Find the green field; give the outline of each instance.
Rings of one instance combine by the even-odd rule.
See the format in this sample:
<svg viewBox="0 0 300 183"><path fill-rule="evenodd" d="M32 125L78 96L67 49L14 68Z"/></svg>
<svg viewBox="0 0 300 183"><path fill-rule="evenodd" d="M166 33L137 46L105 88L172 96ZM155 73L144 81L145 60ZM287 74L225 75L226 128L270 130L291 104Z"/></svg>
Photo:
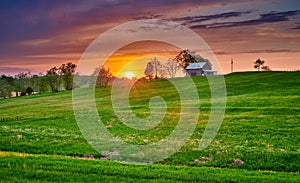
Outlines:
<svg viewBox="0 0 300 183"><path fill-rule="evenodd" d="M210 146L202 151L197 149L210 114L210 91L206 77L197 77L193 78L198 89L200 98L200 116L195 132L186 145L177 153L165 160L154 165L126 165L107 160L99 160L103 156L94 150L82 136L75 120L72 103L72 92L50 93L0 100L0 182L45 182L49 181L72 182L93 182L97 181L112 182L146 182L150 181L165 182L242 182L300 182L300 123L300 72L247 72L243 73L235 73L225 76L227 91L227 105L223 123L219 132ZM113 127L108 130L114 135L131 144L148 144L156 142L170 134L175 127L179 118L180 102L178 94L174 86L168 80L158 80L150 82L138 82L131 92L130 104L132 109L137 116L142 117L149 115L149 109L148 102L151 97L158 95L164 98L168 107L167 113L162 123L155 128L148 131L141 131L129 128L118 120L111 107L109 88L96 88L96 98L99 115L104 123ZM235 159L243 160L243 164L234 163ZM93 156L95 159L84 159L85 156ZM186 78L176 78L181 82L185 82Z"/></svg>

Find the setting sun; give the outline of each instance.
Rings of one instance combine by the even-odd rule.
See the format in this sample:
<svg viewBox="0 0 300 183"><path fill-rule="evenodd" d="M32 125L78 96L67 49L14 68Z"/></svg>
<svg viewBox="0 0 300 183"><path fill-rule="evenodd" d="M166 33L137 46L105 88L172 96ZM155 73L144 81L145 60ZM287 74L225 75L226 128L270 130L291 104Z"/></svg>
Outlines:
<svg viewBox="0 0 300 183"><path fill-rule="evenodd" d="M131 79L135 76L134 73L130 72L126 72L125 74L125 78L126 77L129 79Z"/></svg>

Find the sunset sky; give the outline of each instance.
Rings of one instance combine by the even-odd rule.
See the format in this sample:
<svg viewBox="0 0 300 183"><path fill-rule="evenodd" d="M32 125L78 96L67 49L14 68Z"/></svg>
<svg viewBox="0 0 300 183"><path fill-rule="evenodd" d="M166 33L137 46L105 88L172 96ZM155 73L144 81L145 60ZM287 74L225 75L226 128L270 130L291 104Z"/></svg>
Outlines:
<svg viewBox="0 0 300 183"><path fill-rule="evenodd" d="M78 63L82 54L92 41L102 33L120 24L130 21L155 18L171 21L184 25L193 30L206 41L218 59L223 73L230 73L230 60L234 58L234 71L254 71L253 62L259 58L263 59L272 70L300 70L300 0L267 0L263 1L243 0L230 0L226 1L216 0L114 0L91 0L87 1L77 0L70 1L62 0L44 1L32 0L28 1L20 0L11 1L3 0L0 4L0 74L8 74L13 75L19 72L30 70L34 73L44 72L50 68L68 62ZM114 68L120 62L127 63L142 56L149 54L167 57L173 57L178 49L167 44L154 42L141 42L129 45L115 53L110 59L108 64L115 73Z"/></svg>

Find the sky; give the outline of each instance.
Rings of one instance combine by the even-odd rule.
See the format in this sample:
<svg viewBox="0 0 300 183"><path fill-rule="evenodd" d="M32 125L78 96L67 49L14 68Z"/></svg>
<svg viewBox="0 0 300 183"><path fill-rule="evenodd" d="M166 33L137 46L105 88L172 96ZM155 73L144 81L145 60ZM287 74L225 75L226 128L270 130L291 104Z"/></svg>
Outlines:
<svg viewBox="0 0 300 183"><path fill-rule="evenodd" d="M195 32L205 41L219 61L221 73L230 73L230 60L234 59L234 71L254 71L253 62L260 57L273 70L282 70L287 71L300 69L300 0L267 0L263 1L247 0L163 0L91 0L87 1L77 0L54 0L50 1L42 0L1 0L0 7L0 74L6 74L13 75L19 72L28 71L35 73L44 72L52 67L68 62L78 63L82 55L91 43L100 35L116 26L131 21L150 19L159 19L174 22L183 25ZM146 55L162 56L167 59L175 56L179 49L175 46L161 42L143 41L129 44L118 50L109 58L106 64L116 74L122 65L130 64L131 61L143 58L150 59ZM141 76L145 62L136 62L135 67L131 65L130 67L136 75ZM174 39L180 39L180 36L174 36ZM113 40L106 44L115 44Z"/></svg>

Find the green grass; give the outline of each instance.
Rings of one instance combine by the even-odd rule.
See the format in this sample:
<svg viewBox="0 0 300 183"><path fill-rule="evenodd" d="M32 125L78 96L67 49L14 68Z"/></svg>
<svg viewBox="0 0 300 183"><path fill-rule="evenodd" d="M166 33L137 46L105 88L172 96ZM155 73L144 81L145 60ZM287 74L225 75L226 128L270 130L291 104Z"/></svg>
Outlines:
<svg viewBox="0 0 300 183"><path fill-rule="evenodd" d="M269 182L273 181L282 182L297 182L299 179L299 174L282 172L252 171L242 170L235 170L224 168L211 168L179 166L157 165L131 165L121 164L110 161L104 161L77 159L73 158L56 156L29 156L25 157L9 156L8 157L0 159L0 182L32 182L33 180L36 182L171 182L239 182L243 181L250 182Z"/></svg>
<svg viewBox="0 0 300 183"><path fill-rule="evenodd" d="M210 146L200 152L197 148L210 114L210 91L206 77L193 77L199 91L200 101L200 117L195 132L186 145L177 153L156 165L146 165L140 166L124 165L107 161L64 158L64 156L78 157L89 154L99 158L103 156L90 147L81 134L74 117L71 92L50 93L0 100L0 151L18 152L32 154L43 154L48 156L18 157L6 157L0 158L2 180L16 181L22 179L30 181L35 180L42 181L67 181L72 182L78 178L78 182L98 180L113 181L133 182L139 179L146 181L160 181L164 182L185 181L195 182L206 181L239 181L243 180L257 182L270 180L295 182L299 179L300 163L300 123L300 72L248 72L244 73L235 73L225 76L227 91L227 104L225 116L220 131ZM96 88L97 107L103 123L112 125L110 132L128 143L137 144L147 144L158 141L170 134L176 125L179 118L180 104L179 97L174 87L171 83L165 80L156 80L158 81L138 83L131 92L130 105L135 114L140 117L146 117L150 113L148 103L150 98L157 95L162 96L166 101L168 108L167 113L162 123L148 131L141 131L129 128L119 121L111 107L109 88ZM233 163L234 158L243 160L245 164L237 164ZM202 157L210 158L210 161L193 162ZM102 174L106 166L111 170L112 174ZM23 170L21 164L28 164L29 169ZM185 82L186 78L178 78L181 82ZM48 168L37 169L38 165ZM50 165L55 161L59 166ZM15 166L7 167L14 162ZM156 172L162 172L159 177ZM123 168L125 173L120 172ZM90 168L95 166L95 170ZM73 165L77 163L78 167Z"/></svg>

